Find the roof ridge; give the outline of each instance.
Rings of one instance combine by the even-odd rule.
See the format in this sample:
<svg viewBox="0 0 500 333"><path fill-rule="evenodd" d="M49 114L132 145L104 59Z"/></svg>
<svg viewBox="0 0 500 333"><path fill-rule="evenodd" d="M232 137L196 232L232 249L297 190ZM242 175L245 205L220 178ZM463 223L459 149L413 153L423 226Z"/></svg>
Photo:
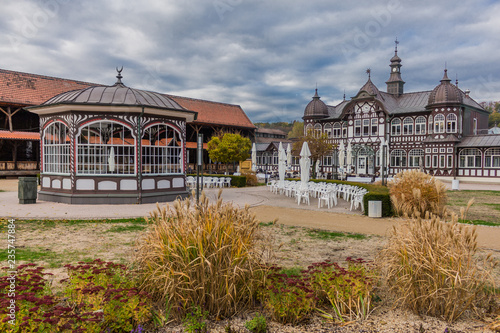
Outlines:
<svg viewBox="0 0 500 333"><path fill-rule="evenodd" d="M25 72L9 70L0 68L0 73L11 74L19 74L28 75L34 77L42 78L52 80L56 79L57 80L62 80L89 85L104 86L106 85L90 82L89 82L78 80L69 79L53 76L44 75Z"/></svg>
<svg viewBox="0 0 500 333"><path fill-rule="evenodd" d="M211 103L216 104L227 105L236 106L241 108L241 105L237 104L227 103L223 102L219 102L202 99L190 97L181 96L179 95L175 95L164 93L162 94L164 95L175 98L175 97L182 98L195 101L199 101Z"/></svg>

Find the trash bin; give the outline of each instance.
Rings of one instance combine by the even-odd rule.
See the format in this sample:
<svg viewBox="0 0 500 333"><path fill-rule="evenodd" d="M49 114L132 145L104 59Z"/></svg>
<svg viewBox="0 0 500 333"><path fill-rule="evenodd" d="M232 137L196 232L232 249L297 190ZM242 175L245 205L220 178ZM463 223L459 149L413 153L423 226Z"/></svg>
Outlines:
<svg viewBox="0 0 500 333"><path fill-rule="evenodd" d="M368 201L368 216L374 218L378 218L382 217L382 201Z"/></svg>
<svg viewBox="0 0 500 333"><path fill-rule="evenodd" d="M18 177L18 196L20 204L32 204L36 203L37 195L37 177Z"/></svg>

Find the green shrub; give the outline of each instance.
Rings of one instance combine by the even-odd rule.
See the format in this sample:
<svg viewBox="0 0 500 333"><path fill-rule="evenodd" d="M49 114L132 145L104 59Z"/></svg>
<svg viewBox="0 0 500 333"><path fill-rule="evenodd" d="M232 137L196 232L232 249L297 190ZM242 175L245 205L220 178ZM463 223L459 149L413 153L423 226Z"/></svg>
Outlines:
<svg viewBox="0 0 500 333"><path fill-rule="evenodd" d="M150 226L138 244L137 263L137 272L142 276L144 288L164 303L166 299L173 306L172 315L181 320L192 304L198 305L215 317L230 316L244 310L252 303L257 288L262 282L264 275L264 269L260 264L260 256L257 252L256 245L259 223L247 208L241 209L229 203L222 203L220 190L217 202L211 204L204 194L200 197L200 203L194 207L188 199L175 201L168 209L162 208L152 212L149 220Z"/></svg>
<svg viewBox="0 0 500 333"><path fill-rule="evenodd" d="M207 332L207 327L206 320L208 316L208 312L204 311L203 312L199 306L192 306L189 312L187 312L183 321L183 325L188 333L203 333Z"/></svg>
<svg viewBox="0 0 500 333"><path fill-rule="evenodd" d="M382 251L379 259L383 274L389 287L399 298L399 303L407 306L416 313L439 317L451 322L459 318L466 310L473 309L475 305L486 297L486 287L490 277L491 261L487 260L479 265L474 256L477 249L477 235L475 227L459 224L455 222L445 223L437 217L433 216L429 221L418 218L411 220L404 226L399 226L394 228L387 247Z"/></svg>
<svg viewBox="0 0 500 333"><path fill-rule="evenodd" d="M245 328L247 328L250 332L257 333L264 333L267 331L267 327L266 318L260 314L258 312L255 317L245 323Z"/></svg>

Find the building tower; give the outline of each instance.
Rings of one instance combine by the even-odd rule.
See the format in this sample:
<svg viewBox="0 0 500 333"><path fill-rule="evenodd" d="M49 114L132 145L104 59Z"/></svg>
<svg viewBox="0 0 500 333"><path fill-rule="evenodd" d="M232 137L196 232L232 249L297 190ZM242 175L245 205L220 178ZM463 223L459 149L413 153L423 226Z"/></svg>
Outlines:
<svg viewBox="0 0 500 333"><path fill-rule="evenodd" d="M391 58L391 62L390 66L391 70L390 77L388 81L386 81L387 87L387 93L399 96L403 94L403 87L405 83L401 77L401 58L397 54L397 46L399 43L396 38L395 45L395 55Z"/></svg>

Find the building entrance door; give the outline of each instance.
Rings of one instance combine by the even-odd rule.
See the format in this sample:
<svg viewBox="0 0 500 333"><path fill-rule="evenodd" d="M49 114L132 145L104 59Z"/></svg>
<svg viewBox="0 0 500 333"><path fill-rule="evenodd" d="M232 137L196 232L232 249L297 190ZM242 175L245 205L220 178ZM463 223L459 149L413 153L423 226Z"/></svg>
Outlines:
<svg viewBox="0 0 500 333"><path fill-rule="evenodd" d="M366 156L359 156L358 159L357 174L366 174Z"/></svg>

